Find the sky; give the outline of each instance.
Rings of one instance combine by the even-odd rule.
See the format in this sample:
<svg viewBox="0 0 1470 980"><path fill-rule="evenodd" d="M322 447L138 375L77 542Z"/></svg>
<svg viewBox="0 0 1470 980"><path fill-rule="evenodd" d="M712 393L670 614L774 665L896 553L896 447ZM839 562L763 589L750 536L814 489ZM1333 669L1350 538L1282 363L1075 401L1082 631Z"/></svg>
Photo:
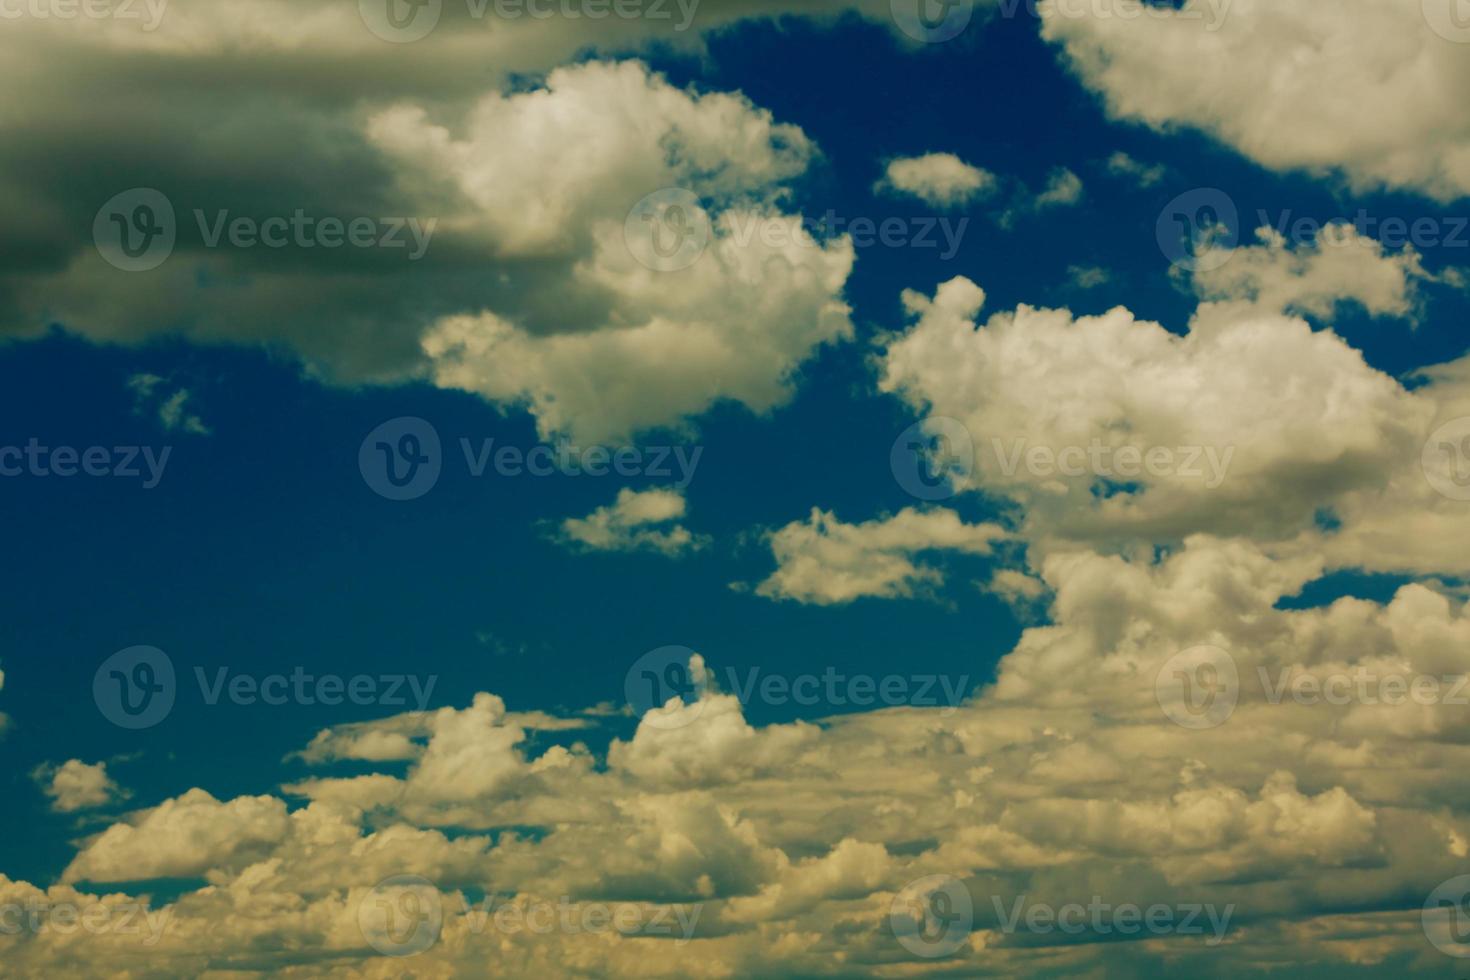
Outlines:
<svg viewBox="0 0 1470 980"><path fill-rule="evenodd" d="M1470 111L1470 11L1458 0L1302 0L830 0L250 0L24 1L0 9L0 497L13 576L0 594L0 977L220 977L657 977L1382 977L1451 975L1470 954L1470 558Z"/></svg>

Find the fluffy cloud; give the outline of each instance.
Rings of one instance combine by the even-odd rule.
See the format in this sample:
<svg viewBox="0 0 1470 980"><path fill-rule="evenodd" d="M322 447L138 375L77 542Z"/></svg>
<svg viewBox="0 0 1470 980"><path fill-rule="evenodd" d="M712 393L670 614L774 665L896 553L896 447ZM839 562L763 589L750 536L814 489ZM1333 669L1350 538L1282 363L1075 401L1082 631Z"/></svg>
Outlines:
<svg viewBox="0 0 1470 980"><path fill-rule="evenodd" d="M936 208L950 208L962 206L993 191L997 182L993 174L969 164L951 153L931 153L916 157L901 157L890 161L887 165L884 179L879 182L878 189L910 195Z"/></svg>
<svg viewBox="0 0 1470 980"><path fill-rule="evenodd" d="M70 759L58 766L44 765L32 774L51 801L52 809L58 812L68 812L104 806L129 795L107 774L105 761L89 765L77 759Z"/></svg>
<svg viewBox="0 0 1470 980"><path fill-rule="evenodd" d="M240 961L312 975L389 975L404 962L375 953L362 919L384 899L374 884L395 874L426 877L444 918L435 942L412 960L415 971L450 974L493 955L505 976L813 975L841 957L844 973L875 977L927 962L902 944L889 915L918 882L942 874L969 894L974 911L965 940L944 963L965 974L1158 976L1161 971L1231 969L1262 960L1320 964L1345 974L1438 975L1444 962L1424 941L1418 904L1470 854L1470 824L1457 814L1456 774L1467 764L1464 711L1449 702L1379 704L1273 697L1280 677L1455 675L1469 671L1470 621L1463 603L1410 584L1385 604L1347 598L1320 609L1284 610L1276 604L1319 573L1320 561L1275 558L1249 543L1196 535L1170 556L1131 559L1078 550L1047 555L1038 573L1054 597L1052 622L1026 630L990 689L955 712L906 707L830 718L817 725L750 726L734 698L714 692L648 711L630 742L614 739L605 766L565 766L553 748L536 755L507 729L498 697L432 715L432 778L409 779L398 798L372 811L326 797L293 812L269 796L221 802L198 789L131 817L83 843L67 881L203 876L209 883L150 910L168 923L147 951L153 973L182 976ZM1213 949L1184 936L1092 945L1002 922L1014 902L1060 905L1081 896L1113 903L1232 906L1232 931ZM571 908L574 922L594 903L627 904L689 927L688 943L554 926L548 935L498 925L470 894L512 894L523 911L540 903ZM1159 687L1181 650L1202 642L1227 652L1236 667L1235 709L1212 728L1176 725ZM31 973L136 949L140 936L55 936L44 944L0 936L8 964ZM417 824L451 796L462 806L454 826L536 827L536 833L446 834ZM2 879L0 902L39 897L33 885ZM48 900L82 899L58 885Z"/></svg>
<svg viewBox="0 0 1470 980"><path fill-rule="evenodd" d="M560 537L565 543L590 551L653 551L672 558L704 546L708 539L693 534L678 521L685 516L686 502L680 491L656 489L639 492L625 488L620 490L614 503L597 509L586 517L565 519L560 526Z"/></svg>
<svg viewBox="0 0 1470 980"><path fill-rule="evenodd" d="M1450 0L1419 2L1352 0L1336 7L1341 16L1324 18L1312 0L1236 0L1228 4L1191 0L1176 10L1143 17L1119 17L1113 5L1048 0L1039 5L1043 36L1060 47L1067 62L1086 85L1100 93L1112 115L1163 129L1184 125L1200 128L1268 167L1340 174L1358 190L1383 187L1411 189L1447 202L1470 192L1470 114L1458 96L1470 83L1470 68L1462 48L1434 29L1454 28Z"/></svg>
<svg viewBox="0 0 1470 980"><path fill-rule="evenodd" d="M584 441L612 440L645 428L678 425L723 399L763 412L787 400L793 371L821 345L846 337L851 330L842 294L855 254L846 237L817 242L798 233L802 217L782 209L787 183L803 173L816 150L805 136L738 95L682 91L635 62L591 62L550 72L540 87L519 90L385 91L372 86L352 111L304 91L283 107L279 85L216 92L222 104L263 102L258 114L276 127L269 137L254 132L256 112L225 112L239 121L223 133L201 120L187 133L161 132L150 114L151 143L133 154L116 150L118 190L156 187L175 216L178 240L162 266L142 273L115 270L87 240L100 201L65 188L31 193L22 219L7 227L10 251L34 256L26 268L0 271L0 295L13 305L0 316L11 334L35 335L54 322L96 339L131 341L169 330L199 341L289 345L325 378L354 382L422 377L535 413L543 433L566 432ZM306 240L286 232L283 247L237 247L210 229L235 222L294 221L301 211ZM371 241L398 239L405 247L327 247L311 237L326 218L372 223ZM177 392L158 410L181 429L202 429ZM34 129L51 125L22 114L15 137L50 146ZM15 190L35 178L0 155L0 172ZM127 106L116 106L98 129L111 134L130 118ZM667 239L685 245L678 265L657 254ZM446 98L459 108L452 126L430 108ZM290 154L277 158L268 149L294 134ZM140 205L123 199L124 222ZM420 236L409 249L405 227Z"/></svg>
<svg viewBox="0 0 1470 980"><path fill-rule="evenodd" d="M941 570L916 558L920 553L949 551L979 555L990 555L995 542L1007 536L1005 530L994 524L966 525L954 511L943 509L923 511L907 508L891 517L855 524L843 523L835 515L815 509L806 521L793 522L771 533L769 540L778 568L755 588L758 595L820 605L838 605L864 597L894 598L911 596L944 580Z"/></svg>

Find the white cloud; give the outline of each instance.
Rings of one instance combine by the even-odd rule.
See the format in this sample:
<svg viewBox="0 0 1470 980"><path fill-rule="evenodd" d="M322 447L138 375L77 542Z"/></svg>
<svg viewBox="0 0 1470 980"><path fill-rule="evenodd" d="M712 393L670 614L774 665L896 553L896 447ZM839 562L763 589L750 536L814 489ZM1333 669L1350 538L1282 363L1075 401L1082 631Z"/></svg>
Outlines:
<svg viewBox="0 0 1470 980"><path fill-rule="evenodd" d="M921 553L949 551L988 556L995 542L1006 537L1006 532L996 524L966 525L955 512L943 508L925 511L906 508L893 516L857 524L845 524L834 515L815 508L807 520L790 523L770 535L770 547L779 567L755 589L758 595L819 605L838 605L863 597L904 598L943 582L942 571L917 559Z"/></svg>
<svg viewBox="0 0 1470 980"><path fill-rule="evenodd" d="M1147 189L1159 183L1167 173L1167 168L1161 164L1145 164L1123 151L1117 151L1110 156L1106 163L1107 172L1113 176L1127 179L1140 189Z"/></svg>
<svg viewBox="0 0 1470 980"><path fill-rule="evenodd" d="M1043 36L1061 47L1066 61L1086 85L1101 93L1112 116L1168 130L1185 124L1207 132L1263 165L1277 169L1341 174L1359 191L1382 187L1411 189L1445 202L1470 193L1470 115L1459 95L1470 85L1470 67L1460 46L1433 31L1429 17L1439 14L1447 23L1452 3L1348 0L1335 6L1338 16L1324 17L1313 0L1236 0L1227 6L1191 0L1179 12L1138 18L1113 16L1109 6L1049 2L1040 5Z"/></svg>
<svg viewBox="0 0 1470 980"><path fill-rule="evenodd" d="M654 551L672 558L703 547L709 539L692 533L678 521L685 516L686 502L682 493L676 490L654 489L640 492L625 488L620 490L614 503L597 509L584 518L568 518L560 525L560 537L564 542L589 551Z"/></svg>
<svg viewBox="0 0 1470 980"><path fill-rule="evenodd" d="M33 775L51 801L52 810L64 813L105 806L130 795L107 774L105 762L90 764L72 758L58 766L46 764L38 768Z"/></svg>
<svg viewBox="0 0 1470 980"><path fill-rule="evenodd" d="M888 162L885 174L876 189L910 195L936 208L952 208L961 207L994 191L997 183L995 175L967 163L952 153L931 153L916 157L899 157Z"/></svg>

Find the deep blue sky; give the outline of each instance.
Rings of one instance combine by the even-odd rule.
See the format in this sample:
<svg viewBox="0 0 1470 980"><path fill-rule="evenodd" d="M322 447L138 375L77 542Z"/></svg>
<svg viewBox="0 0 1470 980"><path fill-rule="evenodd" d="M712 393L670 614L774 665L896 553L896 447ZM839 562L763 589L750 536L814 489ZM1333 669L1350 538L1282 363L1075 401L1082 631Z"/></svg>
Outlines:
<svg viewBox="0 0 1470 980"><path fill-rule="evenodd" d="M965 274L988 290L990 312L1027 302L1095 313L1120 304L1181 332L1194 302L1175 285L1155 241L1154 216L1176 194L1199 185L1226 188L1246 216L1285 209L1325 219L1367 207L1379 215L1435 213L1427 201L1383 195L1357 199L1323 181L1272 174L1197 135L1169 136L1110 122L1022 18L917 51L901 49L886 29L853 21L831 31L798 24L742 26L713 40L708 59L652 58L676 83L743 92L782 121L798 124L825 153L798 189L802 213L881 217L929 214L926 206L873 195L885 157L944 151L1039 190L1052 167L1069 166L1086 184L1085 202L1002 229L978 210L957 256L945 264L931 250L864 249L848 289L859 337L808 364L793 403L767 418L721 409L697 422L703 456L688 494L690 527L715 539L713 547L677 562L650 555L577 555L548 540L546 524L608 504L625 482L616 478L470 479L457 453L460 436L530 447L536 442L531 418L427 386L349 390L311 381L291 359L259 350L161 344L107 349L57 334L0 348L0 444L172 445L167 475L157 490L111 479L0 479L13 579L0 593L2 709L13 722L0 747L10 803L0 816L0 872L50 882L69 859L72 826L45 816L46 801L28 774L42 761L119 759L108 768L143 807L196 785L220 797L276 789L281 758L328 725L387 713L350 707L207 707L189 692L164 724L136 734L112 727L92 705L92 672L111 652L140 643L163 648L186 675L197 665L265 674L297 667L342 674L410 672L439 675L431 706L464 705L480 689L501 694L513 711L621 700L626 669L644 651L672 643L699 649L718 669L758 666L819 673L830 663L872 672L967 674L982 684L1022 627L1004 605L975 587L987 564L958 561L938 601L863 601L831 608L772 602L728 586L762 579L773 567L768 549L748 532L804 518L814 503L856 522L912 504L889 472L888 445L912 419L896 400L875 395L868 357L875 335L904 326L898 294ZM366 487L356 467L360 440L381 421L410 414L430 419L446 442L446 473L432 493L414 502L389 503ZM1335 325L1376 366L1395 375L1463 354L1466 302L1447 291L1431 291L1436 314L1419 327L1347 313ZM212 434L164 433L155 416L135 414L126 379L146 371L188 387ZM1102 163L1114 149L1169 168L1165 180L1144 191L1106 174ZM1113 279L1085 293L1067 284L1070 265L1102 266ZM830 712L749 707L753 723ZM1426 251L1430 269L1466 262L1457 250ZM969 520L989 516L975 500L951 501Z"/></svg>

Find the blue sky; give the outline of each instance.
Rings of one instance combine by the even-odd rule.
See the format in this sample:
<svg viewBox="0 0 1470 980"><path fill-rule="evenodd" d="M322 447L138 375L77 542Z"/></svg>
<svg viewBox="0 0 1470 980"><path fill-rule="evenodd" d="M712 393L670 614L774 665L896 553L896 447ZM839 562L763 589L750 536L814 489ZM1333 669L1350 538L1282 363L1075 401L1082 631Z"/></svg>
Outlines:
<svg viewBox="0 0 1470 980"><path fill-rule="evenodd" d="M0 349L0 446L169 448L159 480L25 474L0 478L14 577L0 596L0 751L8 781L0 845L1 895L145 894L182 924L158 946L124 952L141 976L196 975L201 963L323 975L398 965L368 930L348 941L302 912L269 935L233 923L205 942L215 910L197 889L241 882L273 858L312 872L275 892L350 909L382 882L307 835L304 809L354 827L365 842L412 827L394 872L432 880L435 895L517 894L528 901L704 902L707 927L680 955L625 935L604 960L557 935L551 959L508 959L514 974L623 976L649 955L675 974L695 951L737 976L871 975L901 961L940 975L1237 975L1286 963L1303 975L1439 975L1470 948L1419 922L1430 889L1466 870L1462 724L1450 704L1369 724L1348 703L1332 725L1303 705L1257 715L1256 665L1464 671L1464 567L1442 545L1466 527L1462 502L1429 495L1416 468L1429 431L1462 415L1465 370L1427 382L1415 373L1467 355L1466 115L1426 95L1402 111L1444 137L1419 151L1444 163L1427 174L1351 134L1296 148L1293 132L1379 126L1371 91L1347 124L1313 86L1282 91L1281 133L1262 137L1237 91L1136 110L1135 81L1089 69L1086 18L982 17L946 43L915 44L869 3L833 17L746 18L740 3L688 37L633 31L605 43L574 21L511 25L532 54L473 74L440 41L486 37L446 21L427 42L318 39L314 57L291 54L270 86L271 28L257 50L219 38L174 48L168 11L156 51L134 57L120 32L90 41L32 17L23 28L63 53L103 44L88 112L28 111L0 165L17 218L0 237L0 292L11 337ZM816 265L791 279L776 271L672 307L717 325L725 357L639 345L629 374L557 367L547 338L614 335L734 253L706 253L687 274L616 265L621 284L583 288L601 239L576 237L661 187L690 184L710 211L964 226L956 249L863 245L828 299L849 306L850 331L802 334ZM973 421L1024 417L1065 437L1211 439L1238 413L1239 478L1213 497L1172 483L974 479L934 502L906 493L889 458L898 435L927 416L960 416L979 449L1024 433ZM358 215L413 200L441 222L421 267L399 257L211 252L189 236L190 208ZM990 895L1238 906L1224 950L1182 934L1152 947L1002 928ZM531 447L561 440L701 453L692 475L471 475L459 444ZM422 717L387 704L208 704L194 677L239 674L433 678ZM1189 642L1229 648L1247 679L1231 723L1188 742L1151 701L1158 665ZM180 242L161 269L127 274L100 265L89 215L129 187L159 187L178 207ZM823 675L943 679L967 698L963 709L742 697L730 721L730 677ZM1022 305L1096 318L1120 307L1174 335L1127 348L1145 327L1119 328L1118 372L1098 379L1069 358L1025 383L1052 327L985 323ZM141 644L166 652L178 674L174 708L156 726L124 730L93 699L94 674L111 654ZM428 421L442 442L440 479L416 500L385 500L358 469L367 434L406 416ZM1239 213L1219 233L1240 246L1218 277L1192 276L1158 244L1171 208L1207 187L1224 191ZM703 712L665 732L626 705L627 680L642 656L670 645L696 651L716 687L651 713ZM592 131L518 128L549 92L678 120L662 141L625 154ZM1257 243L1257 225L1357 216L1427 222L1412 246ZM622 499L675 504L690 546L649 547L636 529L601 547L568 530ZM993 184L955 204L882 185L891 161L949 153ZM913 942L889 902L961 887L977 906L953 948ZM115 939L59 949L20 934L18 974L114 975ZM727 141L694 128L714 93L741 93L716 127L797 126L810 148L781 176L782 138ZM419 731L414 746L379 758L298 755L320 732ZM479 361L423 355L457 315L522 338ZM1219 35L1272 59L1293 52L1288 28L1243 0ZM560 227L532 227L540 202L510 186L540 166L554 202L560 180L597 189ZM1394 25L1433 70L1463 81L1468 50L1413 15ZM483 936L447 927L419 962L461 976ZM388 801L303 783L374 773L429 788ZM1197 790L1244 815L1201 849L1183 828L1210 822L1180 801ZM948 374L979 349L956 333L946 354L939 309L999 338L961 384ZM1221 327L1201 312L1212 299L1237 339L1177 364L1152 358ZM477 743L450 743L482 691L504 700ZM585 82L583 67L617 61L646 64L644 82ZM930 296L959 276L984 288L982 310ZM1164 48L1155 85L1179 90L1176 36L1143 37ZM232 801L264 797L303 827L239 816ZM189 854L167 853L192 820L224 829ZM509 110L478 135L469 105L498 91ZM857 558L825 549L812 510L831 514L827 540L851 533ZM531 767L566 750L585 786ZM1081 188L1050 207L1037 201L1063 171ZM160 818L195 788L214 798L196 813ZM659 864L675 826L698 857ZM485 790L458 800L443 787L502 771ZM1198 417L1155 391L1193 385ZM1247 403L1267 375L1276 409L1255 414ZM213 47L235 59L241 81L198 57ZM435 158L435 125L470 151ZM424 107L417 119L374 115L400 100ZM1175 820L1150 853L1125 843ZM840 239L821 233L820 261L838 262ZM59 775L70 759L87 772L79 791ZM1303 17L1344 47L1362 38Z"/></svg>

